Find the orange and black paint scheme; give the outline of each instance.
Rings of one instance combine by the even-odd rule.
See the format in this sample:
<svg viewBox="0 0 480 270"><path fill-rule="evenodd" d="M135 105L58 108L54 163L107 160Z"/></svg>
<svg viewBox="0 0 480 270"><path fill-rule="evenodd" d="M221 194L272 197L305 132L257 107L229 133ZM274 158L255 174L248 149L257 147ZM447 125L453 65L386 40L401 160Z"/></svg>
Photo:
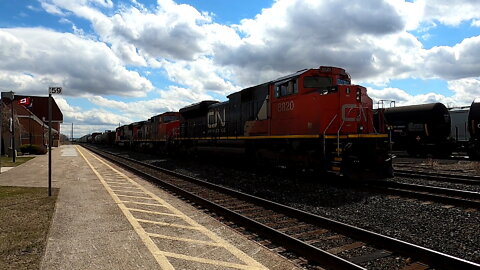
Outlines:
<svg viewBox="0 0 480 270"><path fill-rule="evenodd" d="M295 73L269 82L244 89L228 96L228 101L223 102L211 101L203 101L180 109L180 129L177 137L172 138L184 149L218 151L222 150L246 154L255 160L273 162L287 167L310 168L351 178L369 180L389 177L393 174L392 158L389 152L390 145L388 135L376 131L374 123L372 98L368 97L366 88L358 85L352 85L350 77L343 68L322 66L317 69L302 70Z"/></svg>
<svg viewBox="0 0 480 270"><path fill-rule="evenodd" d="M116 144L134 147L157 149L172 151L208 151L243 154L260 164L269 163L293 168L308 169L345 176L350 179L369 180L390 177L393 173L388 135L377 131L374 126L383 126L383 123L374 124L372 99L368 97L366 88L358 85L352 85L349 75L343 68L322 66L317 69L305 69L269 82L250 87L229 95L227 101L223 102L207 100L183 108L178 112L167 112L153 117L148 120L119 127L116 131Z"/></svg>

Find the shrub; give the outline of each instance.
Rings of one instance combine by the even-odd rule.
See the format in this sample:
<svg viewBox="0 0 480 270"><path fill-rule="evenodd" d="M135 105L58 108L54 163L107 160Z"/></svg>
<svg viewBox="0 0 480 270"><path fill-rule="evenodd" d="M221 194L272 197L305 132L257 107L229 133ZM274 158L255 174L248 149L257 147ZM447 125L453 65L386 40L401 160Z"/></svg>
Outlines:
<svg viewBox="0 0 480 270"><path fill-rule="evenodd" d="M24 144L26 145L21 145L20 148L21 152L25 154L26 153L32 154L39 155L47 153L47 148L41 145L40 145Z"/></svg>

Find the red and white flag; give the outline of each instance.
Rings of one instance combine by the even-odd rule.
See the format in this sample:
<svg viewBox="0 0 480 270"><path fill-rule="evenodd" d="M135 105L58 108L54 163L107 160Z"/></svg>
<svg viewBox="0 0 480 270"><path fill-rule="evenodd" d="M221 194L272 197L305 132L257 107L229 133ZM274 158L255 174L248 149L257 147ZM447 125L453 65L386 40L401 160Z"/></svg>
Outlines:
<svg viewBox="0 0 480 270"><path fill-rule="evenodd" d="M25 106L30 106L31 102L31 98L30 97L26 97L21 99L18 101L18 104Z"/></svg>

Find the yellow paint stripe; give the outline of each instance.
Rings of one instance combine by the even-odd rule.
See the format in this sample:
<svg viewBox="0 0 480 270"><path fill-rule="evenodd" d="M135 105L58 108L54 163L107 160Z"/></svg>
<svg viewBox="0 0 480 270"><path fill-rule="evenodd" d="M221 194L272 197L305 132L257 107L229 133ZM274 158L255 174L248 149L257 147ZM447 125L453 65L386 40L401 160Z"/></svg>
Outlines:
<svg viewBox="0 0 480 270"><path fill-rule="evenodd" d="M142 202L130 201L126 201L124 200L121 202L125 203L129 203L142 205L155 206L160 207L164 207L164 206L160 204L146 203Z"/></svg>
<svg viewBox="0 0 480 270"><path fill-rule="evenodd" d="M168 223L156 221L149 220L143 219L137 219L137 221L145 223L149 223L157 225L165 226L170 227L174 227L179 228L196 230L201 231L203 230L203 227L196 227L183 225L177 224Z"/></svg>
<svg viewBox="0 0 480 270"><path fill-rule="evenodd" d="M134 196L129 195L115 194L118 196L132 198L145 199L152 200L154 199L150 197Z"/></svg>
<svg viewBox="0 0 480 270"><path fill-rule="evenodd" d="M208 259L179 254L168 252L162 252L163 256L171 257L184 260L197 262L214 265L233 268L240 269L250 270L257 269L267 269L262 266L260 267L256 267L248 265L244 265L215 260Z"/></svg>
<svg viewBox="0 0 480 270"><path fill-rule="evenodd" d="M175 237L153 233L148 233L148 235L152 237L166 239L170 240L186 242L199 244L212 246L223 247L221 244L215 242L211 242L198 240L185 238Z"/></svg>
<svg viewBox="0 0 480 270"><path fill-rule="evenodd" d="M152 254L162 269L174 270L174 268L167 259L165 255L163 255L156 245L143 228L135 219L131 213L127 210L125 206L110 188L104 179L93 166L88 160L76 145L77 150L84 159L88 165L96 175L107 191L114 200L134 229L148 249Z"/></svg>
<svg viewBox="0 0 480 270"><path fill-rule="evenodd" d="M138 212L153 214L166 216L181 217L182 217L181 215L166 213L162 212L158 212L146 210L133 208L127 208L128 210Z"/></svg>
<svg viewBox="0 0 480 270"><path fill-rule="evenodd" d="M125 178L125 179L141 189L155 200L164 205L174 214L182 215L181 218L193 227L202 227L201 231L211 239L216 242L220 243L233 255L251 267L262 269L267 269L262 265L252 258L228 242L214 233L202 226L192 219L184 214L180 211L174 207L169 204L165 201L130 178L121 172L111 166L101 159L94 155L90 154L95 158L109 168Z"/></svg>
<svg viewBox="0 0 480 270"><path fill-rule="evenodd" d="M126 185L131 186L131 184L127 182L123 181L122 182L118 181L106 181L106 184L107 182L110 186L110 184L119 185Z"/></svg>
<svg viewBox="0 0 480 270"><path fill-rule="evenodd" d="M315 135L280 135L258 136L236 136L214 137L198 137L180 138L175 139L177 140L243 140L266 139L315 139L322 138L322 135L317 134ZM346 135L342 135L338 136L340 139L355 138L387 138L389 134L348 134ZM325 139L337 139L337 136L338 135L325 135Z"/></svg>

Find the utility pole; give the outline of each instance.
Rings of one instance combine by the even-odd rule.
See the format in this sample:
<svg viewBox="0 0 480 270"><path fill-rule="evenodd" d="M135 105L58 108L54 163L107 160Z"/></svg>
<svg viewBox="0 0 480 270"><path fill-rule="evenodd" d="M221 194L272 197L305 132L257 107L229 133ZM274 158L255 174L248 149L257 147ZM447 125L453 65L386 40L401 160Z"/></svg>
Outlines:
<svg viewBox="0 0 480 270"><path fill-rule="evenodd" d="M72 121L71 132L71 141L73 144L73 125L74 125Z"/></svg>

